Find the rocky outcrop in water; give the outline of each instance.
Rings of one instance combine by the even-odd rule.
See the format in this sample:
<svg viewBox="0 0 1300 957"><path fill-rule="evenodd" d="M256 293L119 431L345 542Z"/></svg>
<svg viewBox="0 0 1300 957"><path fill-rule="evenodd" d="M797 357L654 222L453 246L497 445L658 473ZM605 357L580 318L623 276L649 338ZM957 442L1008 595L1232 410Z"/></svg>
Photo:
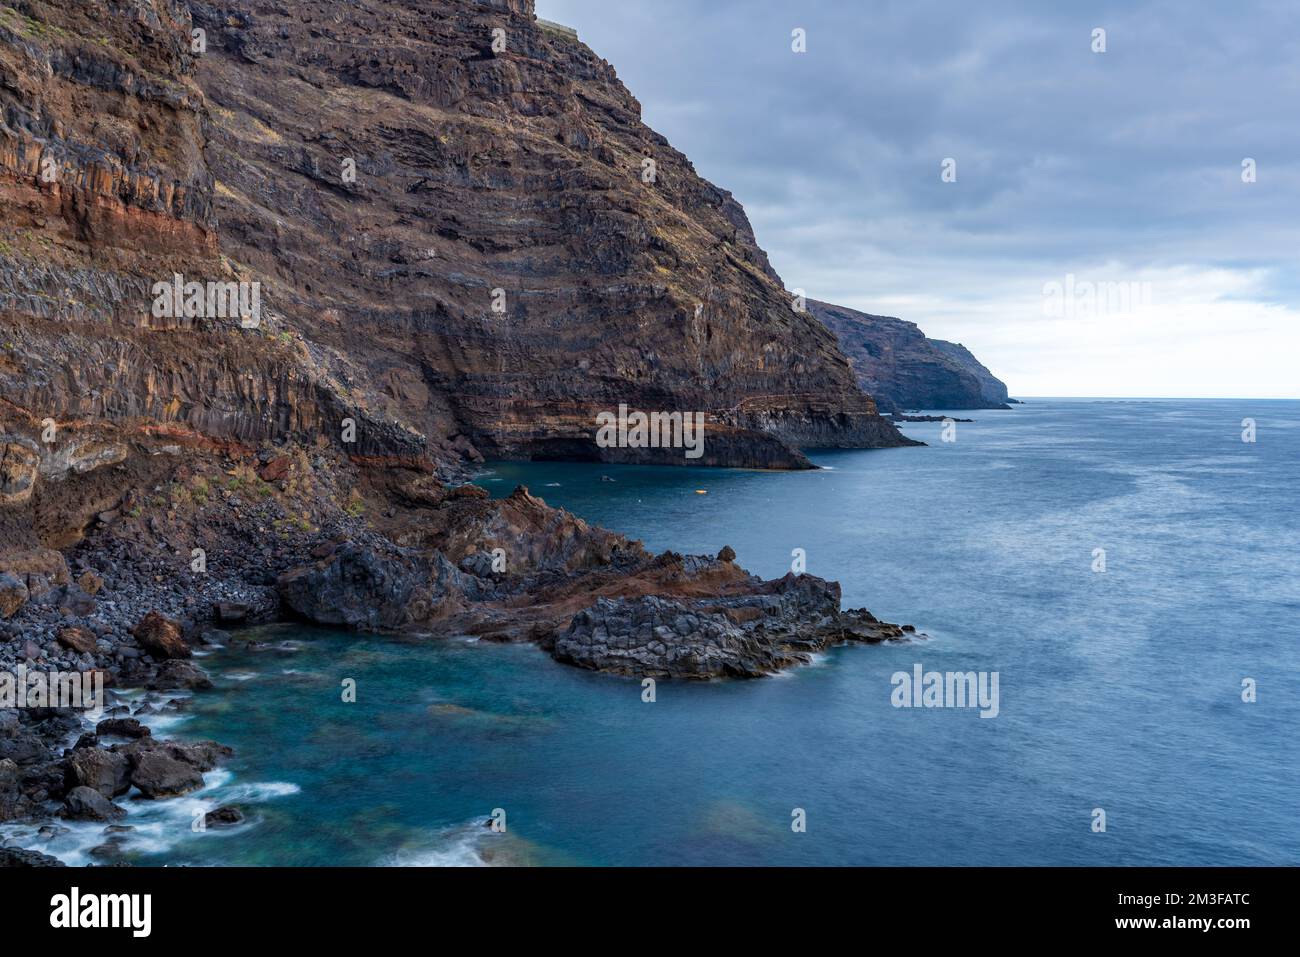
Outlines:
<svg viewBox="0 0 1300 957"><path fill-rule="evenodd" d="M392 631L430 617L434 596L428 585L431 579L430 562L422 556L403 554L394 548L382 552L362 545L346 544L333 551L326 559L288 571L279 578L278 587L281 597L291 611L315 623L374 631Z"/></svg>
<svg viewBox="0 0 1300 957"><path fill-rule="evenodd" d="M881 622L863 610L840 611L839 585L812 576L792 574L783 579L755 585L751 592L719 601L708 599L685 601L650 596L628 599L601 599L575 616L567 629L554 642L553 653L557 660L595 670L637 676L682 678L759 677L810 661L813 654L845 641L878 642L905 639L909 633L899 626Z"/></svg>
<svg viewBox="0 0 1300 957"><path fill-rule="evenodd" d="M844 307L809 299L808 310L835 333L852 364L860 386L875 397L880 408L887 412L900 412L909 409L964 409L1007 408L1007 388L962 345L927 338L916 324L899 319L868 314Z"/></svg>

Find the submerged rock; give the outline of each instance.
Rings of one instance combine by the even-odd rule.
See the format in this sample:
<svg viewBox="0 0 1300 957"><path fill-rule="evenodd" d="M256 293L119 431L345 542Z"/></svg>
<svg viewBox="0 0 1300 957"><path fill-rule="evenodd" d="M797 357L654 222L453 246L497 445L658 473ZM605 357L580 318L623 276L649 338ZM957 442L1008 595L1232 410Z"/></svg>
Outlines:
<svg viewBox="0 0 1300 957"><path fill-rule="evenodd" d="M232 805L224 805L204 814L204 826L210 828L218 828L234 826L245 821L245 816L241 809Z"/></svg>

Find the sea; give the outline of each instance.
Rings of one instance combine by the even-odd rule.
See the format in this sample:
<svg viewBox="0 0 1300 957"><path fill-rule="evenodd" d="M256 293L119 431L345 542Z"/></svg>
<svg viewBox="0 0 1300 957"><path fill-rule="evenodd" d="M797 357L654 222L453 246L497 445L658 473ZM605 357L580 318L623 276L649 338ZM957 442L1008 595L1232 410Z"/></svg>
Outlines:
<svg viewBox="0 0 1300 957"><path fill-rule="evenodd" d="M197 793L168 802L126 800L128 829L108 834L102 824L63 824L55 834L7 824L0 835L79 865L122 858L139 865L1298 865L1300 852L1300 401L1035 398L1010 410L946 413L972 422L903 424L922 448L809 452L817 471L779 472L567 463L490 463L477 480L495 497L524 485L551 504L663 550L710 555L730 545L744 567L767 578L798 570L840 582L845 602L924 634L903 644L840 646L776 678L658 683L650 702L639 681L561 666L535 647L452 638L361 636L284 624L259 629L198 659L219 686L150 721L159 735L223 741L237 752ZM996 716L952 699L900 701L917 672L997 677ZM225 803L241 807L246 821L232 828L200 828L203 813Z"/></svg>

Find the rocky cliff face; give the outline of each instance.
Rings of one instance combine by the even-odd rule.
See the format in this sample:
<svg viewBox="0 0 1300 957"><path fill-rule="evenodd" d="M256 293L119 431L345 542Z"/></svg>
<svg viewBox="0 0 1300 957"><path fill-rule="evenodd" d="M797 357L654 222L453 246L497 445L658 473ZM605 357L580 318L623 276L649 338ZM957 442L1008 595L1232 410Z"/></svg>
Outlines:
<svg viewBox="0 0 1300 957"><path fill-rule="evenodd" d="M963 344L934 339L929 339L930 344L976 378L980 382L981 394L985 401L995 408L1005 405L1010 401L1007 386L993 375L991 371L978 360Z"/></svg>
<svg viewBox="0 0 1300 957"><path fill-rule="evenodd" d="M698 177L686 158L640 122L640 106L605 62L572 36L538 26L526 1L245 0L221 5L173 0L91 0L73 5L17 0L0 11L0 206L0 308L7 342L0 364L0 394L31 426L45 418L133 429L165 423L225 442L340 434L351 418L357 455L438 462L468 454L683 462L680 449L598 449L594 417L618 408L706 413L713 442L701 464L801 467L800 446L878 447L903 441L860 390L832 334L791 305L734 198ZM259 282L263 311L256 329L222 317L157 317L152 286L176 275L188 281Z"/></svg>
<svg viewBox="0 0 1300 957"><path fill-rule="evenodd" d="M73 670L160 692L210 687L188 645L230 637L207 629L292 615L335 626L534 641L561 660L600 670L698 677L769 674L835 642L900 640L905 630L839 607L839 588L816 579L765 583L743 571L726 548L716 560L660 555L549 506L522 489L504 501L458 482L483 455L806 468L800 447L907 444L861 390L832 333L786 295L733 197L696 176L688 160L640 122L640 108L607 64L570 35L535 23L530 0L227 0L0 0L0 669ZM186 792L217 757L136 743L130 753L84 734L71 758L64 749L78 715L0 711L0 820L77 816L110 816L127 780L152 799ZM600 448L595 441L598 413L631 410L706 414L704 455L686 460L681 449Z"/></svg>
<svg viewBox="0 0 1300 957"><path fill-rule="evenodd" d="M860 388L833 334L785 293L738 204L640 120L640 106L607 64L569 33L536 22L529 0L234 0L219 5L188 0L0 1L0 565L10 605L50 617L94 607L93 597L32 571L26 555L68 553L76 572L110 569L123 615L155 589L196 608L235 595L274 607L267 582L326 534L344 534L394 512L415 478L463 479L466 464L491 456L807 468L801 447L908 445ZM704 415L703 454L689 459L682 448L600 446L597 415L620 409ZM441 539L419 542L421 574L440 574ZM93 631L109 645L121 639L121 621L100 620ZM212 571L191 572L186 556L198 546L213 558Z"/></svg>
<svg viewBox="0 0 1300 957"><path fill-rule="evenodd" d="M892 412L907 409L971 409L1007 407L1007 388L962 345L927 338L916 324L895 318L871 315L840 306L808 300L809 311L834 332L853 365L860 386L873 396L882 410Z"/></svg>

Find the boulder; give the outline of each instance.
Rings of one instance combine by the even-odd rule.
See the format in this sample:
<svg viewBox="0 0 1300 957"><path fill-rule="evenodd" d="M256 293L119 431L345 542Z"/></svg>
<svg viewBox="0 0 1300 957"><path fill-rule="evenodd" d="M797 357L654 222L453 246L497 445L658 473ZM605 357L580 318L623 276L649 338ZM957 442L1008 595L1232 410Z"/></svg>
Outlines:
<svg viewBox="0 0 1300 957"><path fill-rule="evenodd" d="M220 625L241 625L247 622L250 612L250 607L246 604L230 602L218 602L213 605L214 616Z"/></svg>
<svg viewBox="0 0 1300 957"><path fill-rule="evenodd" d="M30 599L36 599L55 587L68 584L71 580L66 561L58 550L46 548L12 548L0 551L0 575L7 573L16 577L26 584Z"/></svg>
<svg viewBox="0 0 1300 957"><path fill-rule="evenodd" d="M201 772L192 765L177 759L165 750L142 751L132 754L130 782L139 789L145 798L154 799L179 796L202 788L204 783Z"/></svg>
<svg viewBox="0 0 1300 957"><path fill-rule="evenodd" d="M211 741L202 741L183 744L169 741L165 743L165 750L175 758L201 771L210 771L217 767L220 760L233 754L233 748Z"/></svg>
<svg viewBox="0 0 1300 957"><path fill-rule="evenodd" d="M121 745L115 745L112 750L124 756L134 764L138 756L148 753L161 754L202 772L213 770L222 758L230 756L233 752L231 748L212 741L202 741L185 743L169 740L161 740L150 737L146 737Z"/></svg>
<svg viewBox="0 0 1300 957"><path fill-rule="evenodd" d="M103 586L104 582L102 577L92 570L85 570L77 579L77 583L81 590L88 595L93 596L97 594Z"/></svg>
<svg viewBox="0 0 1300 957"><path fill-rule="evenodd" d="M286 455L280 455L273 458L259 469L258 474L262 480L268 483L280 481L287 477L293 466L293 459Z"/></svg>
<svg viewBox="0 0 1300 957"><path fill-rule="evenodd" d="M204 823L206 828L218 828L234 826L245 821L245 816L240 808L232 805L225 805L206 813L204 817Z"/></svg>
<svg viewBox="0 0 1300 957"><path fill-rule="evenodd" d="M127 755L94 747L75 749L68 757L65 764L65 787L70 790L83 786L92 788L109 799L127 793L130 785L130 764Z"/></svg>
<svg viewBox="0 0 1300 957"><path fill-rule="evenodd" d="M408 503L416 506L437 507L447 498L447 488L433 475L423 475L416 477L397 490L397 494Z"/></svg>
<svg viewBox="0 0 1300 957"><path fill-rule="evenodd" d="M21 780L19 769L14 761L7 759L0 759L0 822L12 820L22 815L25 811L25 802L20 788Z"/></svg>
<svg viewBox="0 0 1300 957"><path fill-rule="evenodd" d="M100 721L96 727L96 736L114 736L135 739L150 736L152 732L150 728L141 724L137 718L119 718L110 718Z"/></svg>
<svg viewBox="0 0 1300 957"><path fill-rule="evenodd" d="M213 687L213 683L203 670L189 661L181 660L170 660L163 663L147 686L149 690L174 690L179 689L206 690Z"/></svg>
<svg viewBox="0 0 1300 957"><path fill-rule="evenodd" d="M92 788L82 786L73 789L66 795L64 813L65 817L76 820L109 821L123 818L126 812Z"/></svg>
<svg viewBox="0 0 1300 957"><path fill-rule="evenodd" d="M60 867L67 866L56 858L36 851L18 848L2 847L0 851L0 868Z"/></svg>
<svg viewBox="0 0 1300 957"><path fill-rule="evenodd" d="M181 626L155 610L148 613L135 627L131 632L142 649L156 659L161 660L190 658L192 653L190 649L183 639Z"/></svg>
<svg viewBox="0 0 1300 957"><path fill-rule="evenodd" d="M20 765L25 765L39 760L47 754L46 746L39 736L25 729L15 729L8 733L0 733L0 760L9 759Z"/></svg>
<svg viewBox="0 0 1300 957"><path fill-rule="evenodd" d="M29 592L25 581L10 572L0 573L0 618L10 618L29 599Z"/></svg>
<svg viewBox="0 0 1300 957"><path fill-rule="evenodd" d="M315 623L371 631L393 630L428 620L436 611L436 602L445 596L431 579L432 567L423 556L392 547L373 547L347 542L318 562L289 570L280 576L276 586L286 606L302 617Z"/></svg>
<svg viewBox="0 0 1300 957"><path fill-rule="evenodd" d="M97 640L96 636L87 629L79 626L68 626L60 629L57 635L57 640L59 644L79 654L91 654L95 652Z"/></svg>

